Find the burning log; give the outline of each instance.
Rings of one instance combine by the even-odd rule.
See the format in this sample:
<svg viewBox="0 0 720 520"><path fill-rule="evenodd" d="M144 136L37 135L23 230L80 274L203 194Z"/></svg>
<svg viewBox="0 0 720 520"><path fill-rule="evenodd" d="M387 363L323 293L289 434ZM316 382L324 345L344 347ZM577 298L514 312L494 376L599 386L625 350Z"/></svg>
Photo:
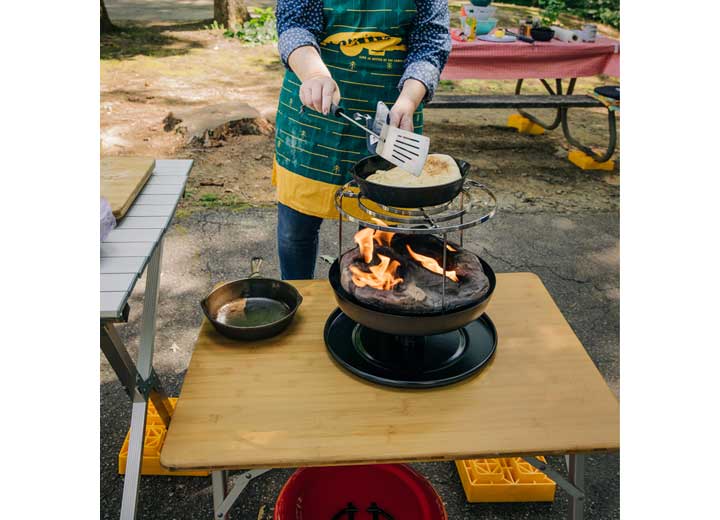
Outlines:
<svg viewBox="0 0 720 520"><path fill-rule="evenodd" d="M443 241L433 235L408 235L377 231L367 228L356 233L355 240L358 246L344 254L340 261L341 284L344 289L362 303L383 311L424 314L442 311L443 262ZM450 311L477 302L486 294L489 288L489 281L477 256L454 245L448 245L446 251L445 310Z"/></svg>

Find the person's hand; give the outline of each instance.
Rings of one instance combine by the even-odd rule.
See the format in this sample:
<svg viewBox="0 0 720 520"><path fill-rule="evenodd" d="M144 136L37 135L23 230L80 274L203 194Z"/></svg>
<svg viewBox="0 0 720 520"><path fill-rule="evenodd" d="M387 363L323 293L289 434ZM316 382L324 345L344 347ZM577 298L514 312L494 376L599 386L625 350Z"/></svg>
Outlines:
<svg viewBox="0 0 720 520"><path fill-rule="evenodd" d="M418 105L410 99L400 95L390 111L390 125L412 132L414 132L413 115Z"/></svg>
<svg viewBox="0 0 720 520"><path fill-rule="evenodd" d="M421 82L412 78L408 78L404 83L401 93L390 111L390 125L412 132L414 131L413 119L413 115L422 101L426 93L426 86Z"/></svg>
<svg viewBox="0 0 720 520"><path fill-rule="evenodd" d="M311 77L302 82L299 93L301 101L304 105L325 115L329 113L331 104L338 104L340 100L340 92L337 84L330 76L322 75Z"/></svg>

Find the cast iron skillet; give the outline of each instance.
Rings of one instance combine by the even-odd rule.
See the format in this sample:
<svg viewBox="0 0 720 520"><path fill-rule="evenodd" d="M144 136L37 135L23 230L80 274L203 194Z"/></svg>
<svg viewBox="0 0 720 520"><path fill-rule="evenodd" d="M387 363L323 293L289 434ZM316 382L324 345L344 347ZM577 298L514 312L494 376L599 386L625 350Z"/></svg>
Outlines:
<svg viewBox="0 0 720 520"><path fill-rule="evenodd" d="M345 291L340 282L340 274L339 259L335 260L330 268L329 275L329 280L334 292L336 301L341 310L354 321L371 329L395 335L414 336L422 336L441 333L455 330L479 318L484 312L493 294L496 284L496 278L493 270L483 259L478 257L484 271L489 280L489 288L486 294L478 301L446 313L439 312L430 314L392 313L376 310L362 303Z"/></svg>
<svg viewBox="0 0 720 520"><path fill-rule="evenodd" d="M286 282L262 277L259 273L263 258L253 257L251 264L251 277L226 283L214 289L201 303L204 314L219 333L229 338L241 340L257 340L271 337L281 333L291 322L302 301L302 297L295 287ZM262 316L268 315L266 322L244 326L226 324L217 320L218 312L223 305L243 298L247 300L246 306L249 310L253 304L269 304L275 312L263 312Z"/></svg>
<svg viewBox="0 0 720 520"><path fill-rule="evenodd" d="M350 171L360 190L362 195L375 202L383 205L404 208L415 208L436 206L447 202L455 198L460 192L470 167L469 163L453 157L461 172L461 178L453 182L438 186L418 187L400 187L386 186L367 181L365 178L379 170L388 170L395 166L380 156L373 155L362 159L351 167Z"/></svg>

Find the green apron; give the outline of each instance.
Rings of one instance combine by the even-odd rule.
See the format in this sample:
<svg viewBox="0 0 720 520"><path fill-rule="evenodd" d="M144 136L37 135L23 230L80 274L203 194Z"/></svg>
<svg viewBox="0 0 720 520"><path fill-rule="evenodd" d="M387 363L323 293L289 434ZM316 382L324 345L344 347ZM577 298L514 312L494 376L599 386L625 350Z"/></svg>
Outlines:
<svg viewBox="0 0 720 520"><path fill-rule="evenodd" d="M416 15L415 0L385 0L370 2L366 0L324 0L325 31L319 38L322 58L339 87L341 96L340 105L350 113L358 112L374 115L377 102L382 100L391 108L399 94L397 85L403 73L407 49L408 33ZM302 213L324 218L338 216L333 200L336 189L350 180L349 168L368 153L364 132L345 121L330 114L326 116L307 108L300 114L301 103L299 95L300 79L289 69L285 75L280 95L276 123L275 161L273 171L273 183L278 187L278 201ZM413 115L415 132L421 133L423 124L422 106Z"/></svg>

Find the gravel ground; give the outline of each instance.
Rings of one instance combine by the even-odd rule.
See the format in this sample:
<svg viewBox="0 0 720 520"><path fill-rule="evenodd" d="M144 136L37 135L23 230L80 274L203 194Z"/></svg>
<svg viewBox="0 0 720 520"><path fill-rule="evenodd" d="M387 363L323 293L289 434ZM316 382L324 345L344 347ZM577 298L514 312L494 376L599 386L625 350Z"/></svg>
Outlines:
<svg viewBox="0 0 720 520"><path fill-rule="evenodd" d="M493 221L466 234L466 245L489 261L496 272L533 271L540 276L613 391L619 395L619 224L618 210L565 212L535 206L530 213L515 208L500 212ZM170 394L178 396L202 314L197 302L217 281L246 276L250 257L259 254L265 257L268 276L278 276L274 234L276 214L274 208L257 208L239 212L208 210L177 220L167 236L164 252L156 347L156 367ZM106 362L101 355L101 517L115 519L119 514L123 478L117 476L117 455L129 423L130 404ZM415 466L429 478L445 502L450 519L474 519L517 518L552 519L563 518L567 509L567 495L560 490L553 504L467 504L453 463L423 463ZM139 519L160 519L212 518L212 498L209 478L185 477L145 477L141 481ZM619 458L617 454L589 456L586 473L588 485L587 518L600 519L619 519ZM292 470L275 470L252 482L242 496L242 501L233 510L234 518L246 520L270 519L277 494ZM145 280L139 281L131 300L131 322L118 328L133 354L137 346L140 313ZM336 255L336 223L326 222L322 228L321 254ZM326 277L327 265L319 263L316 278ZM550 457L551 464L562 470L562 458Z"/></svg>

